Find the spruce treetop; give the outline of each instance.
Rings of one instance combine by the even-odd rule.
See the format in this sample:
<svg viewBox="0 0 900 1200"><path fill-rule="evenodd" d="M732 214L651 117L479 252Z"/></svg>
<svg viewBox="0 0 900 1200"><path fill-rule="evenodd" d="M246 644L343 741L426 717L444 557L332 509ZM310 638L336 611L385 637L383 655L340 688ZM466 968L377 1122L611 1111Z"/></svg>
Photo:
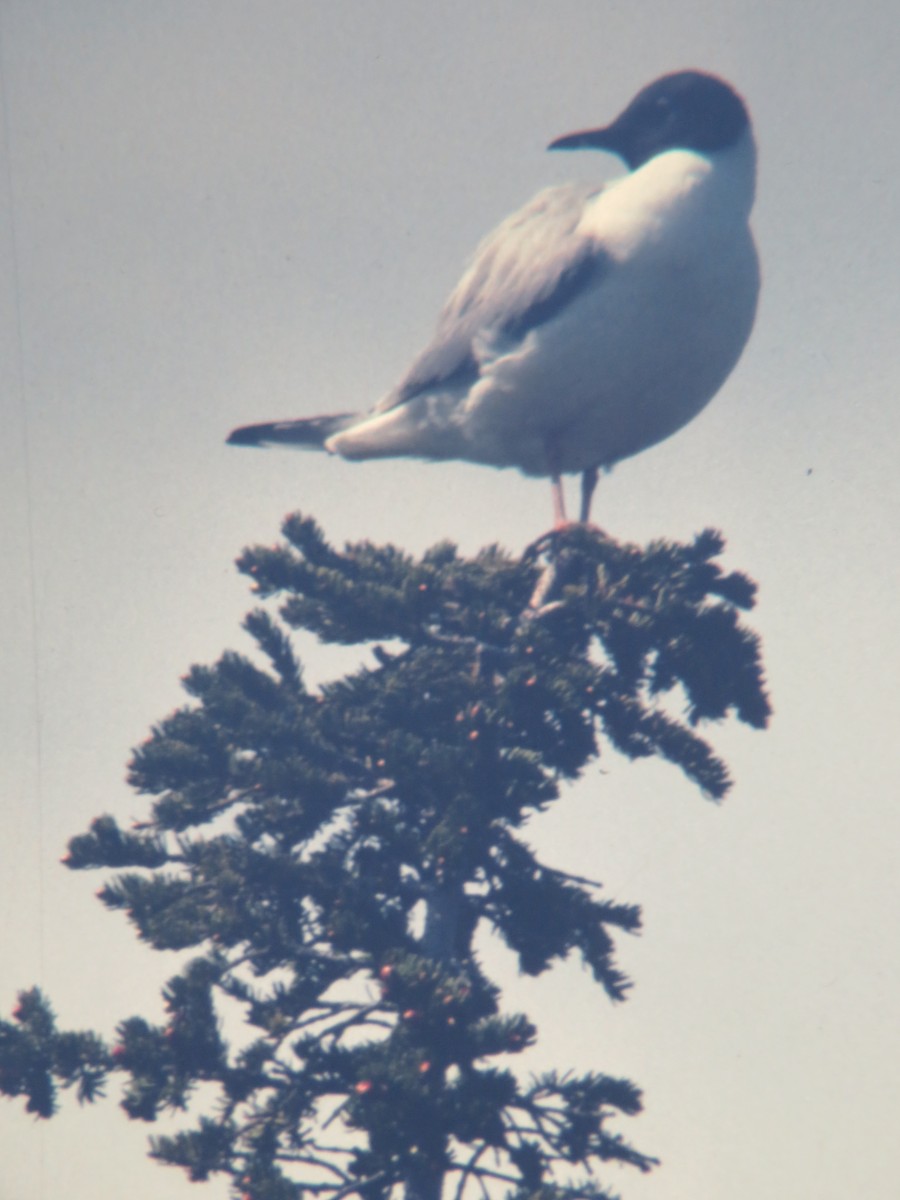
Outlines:
<svg viewBox="0 0 900 1200"><path fill-rule="evenodd" d="M121 1104L131 1118L152 1121L163 1110L185 1110L184 1130L152 1141L152 1155L200 1180L222 1171L246 1200L295 1200L301 1196L427 1199L494 1195L562 1200L606 1196L596 1172L608 1160L648 1169L654 1161L630 1146L611 1124L641 1107L634 1084L597 1073L525 1075L520 1057L538 1036L527 1016L502 1012L500 993L473 949L474 932L484 923L512 949L523 973L537 974L574 952L613 1001L623 999L629 985L614 961L615 935L639 928L639 908L606 898L599 884L542 864L523 827L610 746L631 759L657 755L676 765L713 800L730 787L728 772L697 727L730 714L761 728L769 717L757 639L740 621L755 597L752 582L717 565L722 539L708 531L686 545L623 546L583 526L552 535L513 558L493 546L468 559L446 542L417 558L367 541L335 550L312 520L294 515L276 547L247 549L238 561L262 603L244 620L258 650L251 656L229 652L184 676L189 702L158 724L132 757L129 781L150 800L146 819L127 830L105 815L69 844L69 867L114 869L99 894L106 907L122 911L152 948L185 951L185 966L166 984L164 1024L128 1017L110 1046L94 1033L60 1033L49 1003L36 989L22 994L12 1020L0 1023L0 1092L24 1096L29 1112L51 1116L60 1085L92 1102L113 1074L125 1081ZM309 688L293 643L293 630L360 649L359 665L340 679Z"/></svg>

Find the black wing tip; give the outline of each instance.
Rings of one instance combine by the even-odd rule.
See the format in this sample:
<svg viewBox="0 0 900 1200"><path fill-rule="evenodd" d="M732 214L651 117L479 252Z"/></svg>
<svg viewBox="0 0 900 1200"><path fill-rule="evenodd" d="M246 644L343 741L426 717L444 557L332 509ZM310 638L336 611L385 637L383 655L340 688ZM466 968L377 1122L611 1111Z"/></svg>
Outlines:
<svg viewBox="0 0 900 1200"><path fill-rule="evenodd" d="M272 423L267 423L239 427L231 431L226 440L226 445L261 446L266 440L270 438L275 427Z"/></svg>
<svg viewBox="0 0 900 1200"><path fill-rule="evenodd" d="M226 440L226 444L250 446L285 445L321 449L329 437L353 421L353 414L344 413L325 416L262 423L238 427L231 432Z"/></svg>

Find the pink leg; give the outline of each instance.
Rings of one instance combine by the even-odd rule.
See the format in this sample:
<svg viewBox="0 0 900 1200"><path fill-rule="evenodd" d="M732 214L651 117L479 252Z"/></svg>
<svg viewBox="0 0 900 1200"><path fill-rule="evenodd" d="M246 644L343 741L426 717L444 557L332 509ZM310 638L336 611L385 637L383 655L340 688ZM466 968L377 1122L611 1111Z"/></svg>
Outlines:
<svg viewBox="0 0 900 1200"><path fill-rule="evenodd" d="M580 521L583 525L589 523L591 502L599 477L599 467L592 467L582 473Z"/></svg>
<svg viewBox="0 0 900 1200"><path fill-rule="evenodd" d="M554 522L554 528L559 529L565 527L568 523L565 510L565 500L561 476L557 473L552 475L552 487Z"/></svg>

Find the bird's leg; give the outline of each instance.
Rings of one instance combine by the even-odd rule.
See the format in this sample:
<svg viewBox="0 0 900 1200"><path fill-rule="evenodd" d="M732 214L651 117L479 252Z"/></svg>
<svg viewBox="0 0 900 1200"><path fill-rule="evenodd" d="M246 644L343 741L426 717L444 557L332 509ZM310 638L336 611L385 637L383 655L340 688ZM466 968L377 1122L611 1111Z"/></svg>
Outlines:
<svg viewBox="0 0 900 1200"><path fill-rule="evenodd" d="M556 438L551 435L547 437L544 448L552 484L553 510L554 517L553 526L554 530L560 530L568 525L565 506L565 501L562 478L560 449Z"/></svg>
<svg viewBox="0 0 900 1200"><path fill-rule="evenodd" d="M552 488L554 519L554 529L560 529L564 527L568 524L565 508L565 500L561 475L557 472L552 473Z"/></svg>
<svg viewBox="0 0 900 1200"><path fill-rule="evenodd" d="M590 510L592 499L600 474L599 467L595 466L583 471L581 485L581 496L580 523L585 524L589 523Z"/></svg>

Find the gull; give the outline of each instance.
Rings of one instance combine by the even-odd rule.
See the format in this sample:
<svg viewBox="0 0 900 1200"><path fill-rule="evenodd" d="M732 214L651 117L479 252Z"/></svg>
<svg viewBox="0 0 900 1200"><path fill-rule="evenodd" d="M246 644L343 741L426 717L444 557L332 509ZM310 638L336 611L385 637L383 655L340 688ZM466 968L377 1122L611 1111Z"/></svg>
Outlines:
<svg viewBox="0 0 900 1200"><path fill-rule="evenodd" d="M604 187L571 183L545 188L483 240L440 315L434 337L393 390L370 410L242 426L231 433L227 442L238 445L287 444L322 449L348 460L396 457L470 461L552 479L555 526L566 524L562 475L581 474L580 521L587 522L599 473L676 433L708 404L734 368L751 333L759 290L759 266L749 221L755 191L756 151L750 118L743 100L727 82L701 70L683 70L663 76L643 88L611 124L558 137L549 150L604 150L622 159L629 171Z"/></svg>

